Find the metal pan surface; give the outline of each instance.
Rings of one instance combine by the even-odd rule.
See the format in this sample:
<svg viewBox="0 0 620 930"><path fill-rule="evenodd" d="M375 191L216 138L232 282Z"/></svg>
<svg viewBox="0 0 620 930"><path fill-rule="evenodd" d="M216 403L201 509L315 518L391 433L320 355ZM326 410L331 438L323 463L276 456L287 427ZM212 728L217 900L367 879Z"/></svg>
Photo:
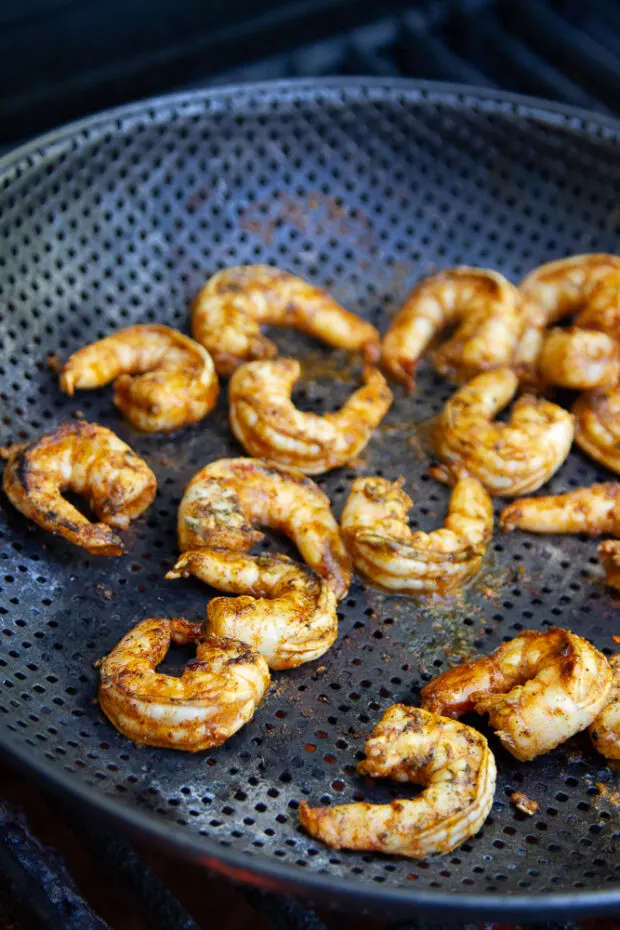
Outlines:
<svg viewBox="0 0 620 930"><path fill-rule="evenodd" d="M227 426L225 390L209 419L172 437L134 434L113 407L111 389L64 398L45 360L48 353L63 355L124 325L155 320L188 330L188 304L209 275L228 265L269 261L327 287L348 307L384 329L414 281L437 269L461 263L497 268L515 281L542 261L582 251L619 251L620 124L604 117L500 93L398 80L342 79L241 86L151 100L84 120L23 147L0 161L1 320L4 348L0 370L1 444L31 438L80 412L111 428L146 458L160 480L157 501L127 534L128 556L99 560L32 527L2 497L0 537L0 745L29 770L97 812L234 877L384 912L431 911L444 916L549 916L571 907L571 915L620 909L618 778L581 736L534 762L520 765L492 739L499 772L494 809L482 832L448 857L424 862L328 850L299 831L298 801L389 800L394 785L363 783L353 770L367 736L385 708L396 701L417 702L420 688L455 656L487 652L522 630L565 625L610 652L617 607L604 585L592 540L496 533L483 572L460 600L441 606L390 596L356 582L341 607L340 639L322 661L274 677L274 686L253 721L219 750L194 756L135 746L116 733L93 702L98 676L92 665L135 623L146 616L179 615L201 618L211 592L197 582L164 582L163 574L176 555L175 515L184 486L197 468L219 457L242 454ZM442 521L449 492L428 477L427 425L452 389L423 363L417 392L409 398L397 387L394 407L355 466L319 479L339 515L353 477L368 472L404 478L415 501L414 524L428 530ZM297 354L304 363L303 387L296 395L301 406L321 413L339 406L354 387L356 372L342 356L295 335L275 333L282 352ZM548 487L553 494L606 477L576 449ZM509 802L515 789L539 801L540 815L526 819Z"/></svg>

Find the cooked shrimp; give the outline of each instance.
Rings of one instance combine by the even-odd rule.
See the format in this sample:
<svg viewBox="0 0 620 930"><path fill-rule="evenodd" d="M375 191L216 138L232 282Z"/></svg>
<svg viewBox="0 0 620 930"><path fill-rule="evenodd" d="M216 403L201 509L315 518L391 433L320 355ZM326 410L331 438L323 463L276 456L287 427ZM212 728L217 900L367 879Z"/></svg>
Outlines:
<svg viewBox="0 0 620 930"><path fill-rule="evenodd" d="M464 477L459 479L452 493L445 527L430 533L412 531L407 524L407 514L414 502L402 489L403 480L390 482L382 478L364 477L355 480L343 512L341 522L343 537L357 568L364 577L386 589L403 593L436 593L443 596L451 594L466 583L478 572L485 548L492 534L493 514L491 498L476 478Z"/></svg>
<svg viewBox="0 0 620 930"><path fill-rule="evenodd" d="M304 559L318 574L329 582L339 599L345 596L351 584L351 564L332 513L329 500L313 481L295 469L290 469L265 460L239 458L218 460L208 465L196 474L187 486L178 512L178 538L181 551L205 546L245 552L265 537L252 525L258 523L284 533L295 543Z"/></svg>
<svg viewBox="0 0 620 930"><path fill-rule="evenodd" d="M620 541L616 540L606 540L599 544L597 551L600 560L606 574L606 581L608 586L616 589L620 589Z"/></svg>
<svg viewBox="0 0 620 930"><path fill-rule="evenodd" d="M327 582L306 566L300 565L283 555L255 556L233 551L205 548L184 552L165 578L172 579L193 575L216 589L245 596L235 598L219 597L210 601L207 608L208 628L215 635L233 638L246 643L266 658L270 668L276 670L294 668L318 658L328 650L336 639L338 627L335 593Z"/></svg>
<svg viewBox="0 0 620 930"><path fill-rule="evenodd" d="M315 475L344 465L364 448L392 403L392 394L378 368L366 367L364 371L364 386L355 391L339 411L322 416L297 410L291 399L292 390L300 375L301 367L295 359L282 358L269 361L251 362L238 368L231 378L229 389L229 413L231 429L244 448L253 456L267 458L280 464L296 467L306 474Z"/></svg>
<svg viewBox="0 0 620 930"><path fill-rule="evenodd" d="M365 746L367 758L358 765L358 772L373 778L389 777L399 782L410 782L424 786L425 790L415 799L394 801L389 804L354 803L332 807L310 808L304 800L300 805L300 822L307 831L331 847L373 851L403 855L420 860L432 855L448 853L480 830L490 811L493 802L496 778L495 761L484 736L470 727L414 707L397 704L388 709Z"/></svg>
<svg viewBox="0 0 620 930"><path fill-rule="evenodd" d="M422 689L423 706L433 712L455 717L473 710L480 714L489 714L489 720L505 748L520 761L528 761L552 749L587 727L598 715L608 700L612 682L612 673L606 658L586 640L566 630L552 628L547 632L525 631L489 655L448 670Z"/></svg>
<svg viewBox="0 0 620 930"><path fill-rule="evenodd" d="M457 472L463 470L478 478L490 493L502 496L515 496L538 488L547 481L567 458L573 439L573 417L561 408L541 398L525 394L515 402L509 423L494 422L492 418L509 403L517 390L517 377L510 369L499 369L478 376L449 399L436 422L435 443L437 454L447 468L434 469L435 476L450 483Z"/></svg>
<svg viewBox="0 0 620 930"><path fill-rule="evenodd" d="M620 257L604 253L585 253L543 264L530 273L519 285L519 290L542 310L542 315L538 321L541 326L548 326L585 308L595 288L599 286L603 280L620 269ZM604 301L603 292L599 292L597 298L600 303ZM616 278L610 277L610 284ZM608 304L613 295L609 294Z"/></svg>
<svg viewBox="0 0 620 930"><path fill-rule="evenodd" d="M575 326L568 328L553 328L546 333L538 362L541 379L546 384L572 389L585 390L597 387L601 388L614 386L620 378L620 344L613 338L603 332Z"/></svg>
<svg viewBox="0 0 620 930"><path fill-rule="evenodd" d="M597 484L559 495L540 497L522 498L508 505L503 511L500 517L501 528L506 532L517 529L538 533L583 533L593 536L605 534L620 535L620 483L598 483Z"/></svg>
<svg viewBox="0 0 620 930"><path fill-rule="evenodd" d="M499 273L464 266L444 271L421 282L414 288L384 337L382 349L383 366L390 376L404 384L409 390L413 390L416 367L432 340L451 324L458 323L458 330L433 354L436 369L452 380L465 381L483 371L508 365L512 360L522 328L520 312L521 298L516 288Z"/></svg>
<svg viewBox="0 0 620 930"><path fill-rule="evenodd" d="M279 327L297 329L334 347L365 352L368 361L376 361L379 354L379 334L372 325L345 309L323 289L312 285L298 277L268 265L248 265L228 268L211 277L194 301L192 321L193 337L210 351L219 375L229 375L244 362L269 358L277 354L277 347L261 333L261 325L268 324Z"/></svg>
<svg viewBox="0 0 620 930"><path fill-rule="evenodd" d="M201 420L213 409L218 395L219 387L212 359L204 348L193 340L168 326L148 324L131 326L75 352L65 363L60 376L60 384L63 391L71 397L77 389L97 388L114 381L114 402L134 427L149 432L170 431Z"/></svg>
<svg viewBox="0 0 620 930"><path fill-rule="evenodd" d="M594 748L608 759L620 760L620 654L616 654L608 660L613 673L613 684L609 696L609 702L590 726L588 730Z"/></svg>
<svg viewBox="0 0 620 930"><path fill-rule="evenodd" d="M3 484L4 490L14 506L43 529L85 548L92 554L105 556L120 555L125 551L122 540L111 528L126 530L130 522L150 506L156 494L156 478L145 462L110 430L98 425L81 421L63 425L29 443L10 447L7 451L8 463L4 471ZM66 489L82 495L102 522L93 524L61 495Z"/></svg>
<svg viewBox="0 0 620 930"><path fill-rule="evenodd" d="M593 459L620 475L620 386L606 391L584 392L577 400L572 409L575 419L575 441L579 447Z"/></svg>
<svg viewBox="0 0 620 930"><path fill-rule="evenodd" d="M204 623L193 623L183 618L151 618L141 622L128 633L101 662L98 700L102 710L120 732L137 743L195 752L220 745L251 719L270 682L269 671L265 659L244 643L208 634ZM196 658L188 662L180 678L155 671L168 652L171 642L179 644L196 643Z"/></svg>
<svg viewBox="0 0 620 930"><path fill-rule="evenodd" d="M585 311L578 319L578 326L600 330L600 326L588 322L587 312L592 300L600 319L601 309L612 301L617 273L620 269L620 258L606 253L594 253L573 256L541 265L528 275L518 287L523 296L526 321L515 357L515 364L520 373L533 380L544 341L544 331L548 326L580 311ZM605 327L602 331L612 335Z"/></svg>

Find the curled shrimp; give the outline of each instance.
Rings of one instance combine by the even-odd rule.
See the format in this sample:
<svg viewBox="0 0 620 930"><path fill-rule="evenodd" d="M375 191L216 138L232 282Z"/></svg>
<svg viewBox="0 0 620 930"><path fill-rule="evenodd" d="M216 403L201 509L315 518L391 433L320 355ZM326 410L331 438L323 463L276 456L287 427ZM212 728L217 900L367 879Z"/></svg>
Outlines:
<svg viewBox="0 0 620 930"><path fill-rule="evenodd" d="M263 457L287 466L294 466L306 474L315 475L344 465L364 448L392 403L392 394L379 370L368 366L364 369L364 386L355 391L339 411L322 416L309 412L300 412L292 403L291 392L302 371L299 362L292 359L283 358L247 363L236 370L229 384L229 413L231 429L246 451L256 457Z"/></svg>
<svg viewBox="0 0 620 930"><path fill-rule="evenodd" d="M568 456L573 438L573 417L561 408L544 399L528 395L521 396L515 403L508 423L494 422L492 418L509 403L517 389L517 376L509 369L498 369L478 376L454 394L447 402L436 422L434 438L436 451L445 467L432 470L439 480L451 483L461 470L477 477L490 493L502 496L514 496L537 489L551 477Z"/></svg>
<svg viewBox="0 0 620 930"><path fill-rule="evenodd" d="M187 487L178 511L178 538L181 551L203 547L227 549L245 553L265 537L253 524L260 524L284 533L295 543L306 563L331 585L339 599L345 596L351 584L351 564L342 540L338 525L331 511L329 500L313 481L297 470L284 467L265 460L240 458L218 460L206 466L193 477Z"/></svg>
<svg viewBox="0 0 620 930"><path fill-rule="evenodd" d="M233 551L202 548L184 552L165 578L170 579L193 576L219 590L244 595L236 598L220 597L210 600L207 611L209 633L243 641L265 657L271 669L278 670L294 668L318 658L331 647L337 636L338 626L335 593L327 582L305 565L301 565L282 555L255 556Z"/></svg>
<svg viewBox="0 0 620 930"><path fill-rule="evenodd" d="M570 389L582 390L615 386L620 377L620 344L613 338L603 332L577 326L569 328L553 328L545 336L538 362L540 377L544 383Z"/></svg>
<svg viewBox="0 0 620 930"><path fill-rule="evenodd" d="M559 495L525 498L520 499L507 506L502 512L500 518L501 529L507 532L516 529L537 533L583 533L593 536L605 534L620 536L620 483L598 483L588 488L583 488Z"/></svg>
<svg viewBox="0 0 620 930"><path fill-rule="evenodd" d="M62 390L71 397L77 389L97 388L114 381L114 403L134 427L147 432L170 431L201 420L213 409L217 399L219 387L212 359L204 348L193 340L168 326L147 324L128 327L104 339L86 346L71 355L62 369L60 383Z"/></svg>
<svg viewBox="0 0 620 930"><path fill-rule="evenodd" d="M192 326L194 338L209 350L219 374L229 375L244 362L269 358L277 354L277 347L261 333L261 325L268 324L279 327L296 329L315 337L333 347L364 352L369 362L377 360L379 353L379 334L372 325L345 309L324 290L280 269L267 265L249 265L229 268L214 275L196 297L193 305Z"/></svg>
<svg viewBox="0 0 620 930"><path fill-rule="evenodd" d="M515 358L515 363L521 372L529 372L531 377L538 366L540 354L545 340L545 329L560 320L582 311L576 321L578 326L602 331L613 337L613 331L600 324L616 299L620 258L606 253L591 253L573 256L541 265L527 276L518 287L525 301L526 320ZM550 373L547 369L547 380Z"/></svg>
<svg viewBox="0 0 620 930"><path fill-rule="evenodd" d="M575 442L589 456L615 473L620 474L620 386L609 390L584 392L577 400L572 409L575 419Z"/></svg>
<svg viewBox="0 0 620 930"><path fill-rule="evenodd" d="M300 822L307 831L331 847L373 851L402 855L417 859L450 852L480 830L492 807L496 778L495 761L484 736L470 727L417 708L397 704L388 709L365 746L367 758L358 765L358 773L375 778L388 777L400 782L410 782L424 786L425 790L413 800L397 800L387 804L355 803L330 807L310 808L304 800L300 805Z"/></svg>
<svg viewBox="0 0 620 930"><path fill-rule="evenodd" d="M616 654L608 660L613 674L613 682L609 697L609 702L588 729L591 741L595 749L608 759L620 760L620 654Z"/></svg>
<svg viewBox="0 0 620 930"><path fill-rule="evenodd" d="M465 584L478 572L486 546L492 534L493 514L491 498L476 478L463 477L458 480L452 493L445 527L430 533L412 531L407 524L407 514L414 502L402 489L402 480L390 482L382 478L364 477L355 480L343 511L341 522L343 537L357 568L364 577L386 589L399 592L449 595Z"/></svg>
<svg viewBox="0 0 620 930"><path fill-rule="evenodd" d="M528 761L551 750L588 726L598 715L607 702L612 684L611 670L605 656L584 639L566 630L553 628L546 632L525 631L487 656L446 671L422 689L422 705L433 712L453 717L475 710L479 714L488 714L490 723L505 748L520 761Z"/></svg>
<svg viewBox="0 0 620 930"><path fill-rule="evenodd" d="M125 552L122 540L111 528L126 530L131 522L150 506L156 494L156 478L145 462L111 431L99 425L81 421L61 426L29 443L10 447L6 453L8 461L3 478L4 491L14 506L43 529L85 548L93 555L114 556ZM92 510L102 522L92 523L61 495L67 489L84 497Z"/></svg>
<svg viewBox="0 0 620 930"><path fill-rule="evenodd" d="M434 338L451 324L458 323L457 331L434 353L433 362L438 371L451 380L466 381L480 372L509 365L513 357L522 328L520 312L521 298L516 288L499 273L464 266L442 272L424 280L414 288L383 339L382 352L383 366L389 375L412 391L417 364Z"/></svg>
<svg viewBox="0 0 620 930"><path fill-rule="evenodd" d="M598 545L597 552L601 563L605 571L607 585L616 589L620 589L620 541L613 539L603 541Z"/></svg>
<svg viewBox="0 0 620 930"><path fill-rule="evenodd" d="M98 698L101 709L120 732L137 743L195 752L220 745L251 719L270 682L269 671L265 659L244 643L208 634L204 623L193 623L183 618L149 618L134 626L101 662ZM168 652L171 642L179 644L196 643L196 658L188 662L180 678L155 671Z"/></svg>
<svg viewBox="0 0 620 930"><path fill-rule="evenodd" d="M620 270L620 257L604 253L585 253L543 264L530 273L519 285L519 290L543 312L539 320L540 325L547 326L581 310L587 305L594 290L611 274ZM599 305L604 302L604 291L598 291L597 298ZM607 303L611 303L616 295L609 293Z"/></svg>

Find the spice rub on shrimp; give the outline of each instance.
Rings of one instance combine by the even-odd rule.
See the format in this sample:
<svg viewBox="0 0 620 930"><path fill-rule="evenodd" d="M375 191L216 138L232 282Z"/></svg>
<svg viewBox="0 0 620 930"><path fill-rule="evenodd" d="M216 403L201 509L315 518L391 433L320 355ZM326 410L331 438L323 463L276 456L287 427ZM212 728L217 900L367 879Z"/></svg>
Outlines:
<svg viewBox="0 0 620 930"><path fill-rule="evenodd" d="M376 361L379 354L379 334L372 325L345 309L325 291L289 273L268 265L248 265L228 268L212 276L193 302L192 327L194 338L210 351L219 375L229 375L244 362L270 358L277 354L277 347L261 333L261 324L300 330L336 348L364 352L368 361Z"/></svg>
<svg viewBox="0 0 620 930"><path fill-rule="evenodd" d="M265 659L244 643L208 634L204 623L193 623L183 618L148 618L134 627L101 662L98 698L101 709L120 732L137 743L194 752L220 745L251 719L270 682L269 671ZM196 658L188 662L180 678L155 671L167 654L171 642L179 644L196 643Z"/></svg>
<svg viewBox="0 0 620 930"><path fill-rule="evenodd" d="M618 273L620 269L620 257L604 253L591 253L573 256L541 265L528 275L518 287L524 299L526 321L515 358L518 370L528 372L531 377L538 368L541 351L544 345L546 328L569 316L579 313L576 324L580 327L598 330L614 337L610 325L613 304L617 301ZM548 367L553 355L542 364L546 367L546 378L552 383L557 383L548 377L553 374ZM557 378L563 377L560 369ZM564 352L571 348L564 345ZM558 340L554 348L558 351Z"/></svg>
<svg viewBox="0 0 620 930"><path fill-rule="evenodd" d="M351 584L351 563L341 538L338 525L331 511L329 500L313 481L296 469L287 468L265 460L239 458L218 460L206 466L193 477L187 487L178 511L178 538L181 551L205 546L246 552L265 537L254 526L259 524L284 533L295 543L306 563L331 585L339 599L345 596Z"/></svg>
<svg viewBox="0 0 620 930"><path fill-rule="evenodd" d="M507 532L516 529L537 533L583 533L593 536L608 534L620 537L620 482L609 482L596 484L588 488L582 488L563 494L519 499L503 509L500 518L501 529Z"/></svg>
<svg viewBox="0 0 620 930"><path fill-rule="evenodd" d="M480 830L490 811L494 796L496 777L495 761L484 736L470 727L417 708L397 704L388 709L365 746L367 758L358 765L358 773L375 778L389 777L399 782L410 782L424 786L425 790L413 800L396 800L389 804L374 804L363 802L327 807L312 808L303 800L300 805L300 822L307 831L331 847L373 851L402 855L417 859L450 852Z"/></svg>
<svg viewBox="0 0 620 930"><path fill-rule="evenodd" d="M391 377L401 382L410 390L414 388L416 367L433 339L451 324L458 323L457 331L434 353L433 362L438 371L451 380L462 382L483 371L503 367L511 363L522 330L521 297L517 289L498 272L464 266L440 272L416 285L383 339L382 352L383 367Z"/></svg>
<svg viewBox="0 0 620 930"><path fill-rule="evenodd" d="M575 419L575 443L589 456L615 473L620 474L620 386L609 390L584 392L577 400L572 409Z"/></svg>
<svg viewBox="0 0 620 930"><path fill-rule="evenodd" d="M605 656L584 639L564 629L552 628L547 632L525 631L501 646L489 656L466 663L445 672L422 689L422 705L432 712L454 717L472 711L489 715L489 720L505 748L520 761L527 761L547 752L590 725L607 703L612 683L612 673Z"/></svg>
<svg viewBox="0 0 620 930"><path fill-rule="evenodd" d="M203 419L213 408L217 399L219 386L212 359L201 345L176 330L164 325L147 324L128 327L77 351L65 363L60 376L60 384L63 391L71 397L77 389L97 388L114 381L114 402L134 427L147 432L171 431Z"/></svg>
<svg viewBox="0 0 620 930"><path fill-rule="evenodd" d="M491 498L477 479L463 476L457 481L451 496L445 527L430 533L412 531L407 524L407 514L414 503L402 488L403 480L390 482L382 478L366 477L355 480L343 511L341 522L342 533L355 565L364 577L386 589L403 593L438 594L444 596L452 594L466 583L478 572L486 546L492 535L493 515Z"/></svg>
<svg viewBox="0 0 620 930"><path fill-rule="evenodd" d="M509 369L503 368L479 375L450 398L436 421L434 440L437 454L445 467L432 470L435 477L448 483L462 470L478 478L491 495L514 496L535 490L547 481L568 457L573 438L573 417L560 407L542 398L524 394L514 404L509 422L496 422L492 419L511 401L517 389L517 376Z"/></svg>
<svg viewBox="0 0 620 930"><path fill-rule="evenodd" d="M577 326L567 328L553 328L545 335L538 363L539 372L543 383L575 390L585 390L598 387L602 388L615 386L620 378L620 343L606 333Z"/></svg>
<svg viewBox="0 0 620 930"><path fill-rule="evenodd" d="M301 373L300 362L287 358L247 363L235 371L229 384L229 417L232 431L247 452L254 456L266 458L284 465L297 467L306 474L315 475L344 465L364 448L391 405L392 393L379 369L367 366L364 370L364 386L355 391L339 411L322 416L297 410L291 399L292 390Z"/></svg>
<svg viewBox="0 0 620 930"><path fill-rule="evenodd" d="M172 579L193 575L205 583L225 592L244 595L236 598L220 597L210 600L207 610L209 632L219 636L230 637L246 643L266 658L270 668L275 670L290 669L318 658L330 648L336 639L338 628L336 595L328 583L307 566L301 565L282 555L255 556L233 551L203 548L184 552L165 578Z"/></svg>
<svg viewBox="0 0 620 930"><path fill-rule="evenodd" d="M608 660L613 674L613 682L609 697L609 702L588 729L589 736L595 749L608 759L620 760L620 654L616 654Z"/></svg>
<svg viewBox="0 0 620 930"><path fill-rule="evenodd" d="M12 446L5 452L8 461L3 478L4 491L14 506L43 529L85 548L93 555L112 556L121 554L125 551L122 539L111 529L126 530L130 522L150 506L156 494L156 478L145 462L111 431L102 426L82 421L63 425L26 444ZM84 497L92 510L102 522L92 523L61 495L67 489Z"/></svg>

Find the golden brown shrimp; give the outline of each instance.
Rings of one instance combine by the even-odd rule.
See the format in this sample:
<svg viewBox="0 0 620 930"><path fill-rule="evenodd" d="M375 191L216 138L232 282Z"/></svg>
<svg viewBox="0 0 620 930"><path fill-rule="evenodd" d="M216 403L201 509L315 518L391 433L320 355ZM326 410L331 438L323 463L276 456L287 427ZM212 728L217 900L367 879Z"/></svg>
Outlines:
<svg viewBox="0 0 620 930"><path fill-rule="evenodd" d="M204 623L193 623L183 618L151 618L143 621L126 634L101 663L98 699L101 709L120 732L137 743L194 752L219 746L251 719L270 682L266 660L244 643L208 634ZM196 643L196 658L188 662L180 678L155 671L167 654L171 642L179 644Z"/></svg>
<svg viewBox="0 0 620 930"><path fill-rule="evenodd" d="M553 328L546 333L538 362L540 376L543 383L571 389L582 390L615 386L620 378L620 344L606 333L577 326L567 328Z"/></svg>
<svg viewBox="0 0 620 930"><path fill-rule="evenodd" d="M302 371L298 361L282 357L274 360L247 363L236 370L229 384L229 417L232 431L247 452L256 457L267 458L280 464L297 468L306 474L315 475L344 465L364 448L392 403L392 394L380 370L367 366L364 370L364 386L355 391L339 411L322 416L297 410L291 399L291 392Z"/></svg>
<svg viewBox="0 0 620 930"><path fill-rule="evenodd" d="M402 855L417 859L450 852L480 830L490 811L494 796L496 777L495 761L484 736L470 727L414 707L397 704L388 709L365 746L367 758L358 765L358 772L373 778L389 777L399 782L410 782L424 786L425 790L415 799L394 801L389 804L354 803L332 807L310 808L304 800L300 805L300 820L303 827L330 847L372 851Z"/></svg>
<svg viewBox="0 0 620 930"><path fill-rule="evenodd" d="M217 399L219 387L212 359L201 345L176 330L164 325L145 324L128 327L77 351L65 363L60 376L60 384L63 391L72 397L76 389L97 388L114 381L114 402L134 427L147 432L171 431L203 419L213 408Z"/></svg>
<svg viewBox="0 0 620 930"><path fill-rule="evenodd" d="M607 326L593 325L593 317L589 315L590 306L599 322L603 320L608 306L614 302L618 282L617 274L620 269L620 257L603 253L591 253L578 255L541 265L528 275L518 287L524 298L525 323L515 357L515 364L521 375L530 380L536 380L535 374L544 341L546 328L555 322L582 311L576 323L581 327L599 330L613 336Z"/></svg>
<svg viewBox="0 0 620 930"><path fill-rule="evenodd" d="M338 626L335 594L329 584L311 569L282 555L254 556L234 551L204 548L184 552L165 577L169 580L193 575L216 589L245 596L234 598L220 597L210 600L207 609L209 633L242 641L264 656L270 668L276 670L289 669L317 659L331 647L337 636Z"/></svg>
<svg viewBox="0 0 620 930"><path fill-rule="evenodd" d="M588 729L589 734L593 745L596 750L608 759L620 760L620 654L616 654L608 660L613 674L613 683L609 698L609 702Z"/></svg>
<svg viewBox="0 0 620 930"><path fill-rule="evenodd" d="M584 392L576 401L572 409L575 419L575 443L593 459L620 475L620 386L609 390Z"/></svg>
<svg viewBox="0 0 620 930"><path fill-rule="evenodd" d="M540 325L548 326L583 309L588 304L594 290L606 278L620 269L620 257L604 253L585 253L546 263L538 267L521 282L519 289L525 296L541 309ZM609 304L612 300L613 294L606 289L597 293L598 306L605 302ZM614 281L615 277L610 277L610 285ZM604 296L607 291L608 296L607 301Z"/></svg>
<svg viewBox="0 0 620 930"><path fill-rule="evenodd" d="M345 309L324 290L280 269L267 265L249 265L229 268L214 275L196 297L193 306L192 326L194 338L210 351L219 375L229 375L244 362L270 358L277 354L277 347L261 333L261 325L268 324L279 327L297 329L323 341L332 347L364 352L368 361L376 361L379 354L379 334L372 325Z"/></svg>
<svg viewBox="0 0 620 930"><path fill-rule="evenodd" d="M7 451L8 462L3 475L3 488L14 506L43 529L85 548L93 555L112 556L125 552L122 540L110 527L126 531L130 522L150 506L156 494L156 478L145 462L111 431L99 425L81 421L63 425L29 443L10 447ZM84 497L92 510L102 522L93 524L61 495L67 489Z"/></svg>
<svg viewBox="0 0 620 930"><path fill-rule="evenodd" d="M432 470L435 477L450 484L461 469L478 478L492 495L514 496L535 490L547 481L567 458L573 439L573 417L561 408L541 398L523 394L515 403L508 423L494 422L492 418L509 403L517 390L517 376L509 369L498 369L478 376L449 399L436 422L434 439L437 454L446 467Z"/></svg>
<svg viewBox="0 0 620 930"><path fill-rule="evenodd" d="M616 589L620 589L620 541L616 540L606 540L598 545L597 550L598 556L606 574L606 582L608 586Z"/></svg>
<svg viewBox="0 0 620 930"><path fill-rule="evenodd" d="M414 502L402 489L403 479L392 483L382 478L364 477L355 480L342 514L341 524L343 536L356 567L364 577L386 589L396 592L450 595L465 584L478 572L486 546L492 534L493 514L491 498L476 478L464 477L459 479L452 493L445 527L430 533L412 531L407 524L407 514Z"/></svg>
<svg viewBox="0 0 620 930"><path fill-rule="evenodd" d="M207 546L245 552L265 537L253 525L260 524L284 533L295 543L305 561L322 577L329 582L339 599L345 596L351 584L351 564L332 513L329 500L313 481L297 470L284 467L265 460L239 458L218 460L206 466L193 477L187 487L178 511L178 538L181 551Z"/></svg>
<svg viewBox="0 0 620 930"><path fill-rule="evenodd" d="M552 628L547 632L526 631L501 646L492 654L448 670L422 689L423 706L435 713L456 717L473 710L480 714L489 714L489 720L505 748L520 761L528 761L552 749L587 727L598 715L607 702L612 683L612 673L605 656L584 639L566 630Z"/></svg>
<svg viewBox="0 0 620 930"><path fill-rule="evenodd" d="M500 274L492 271L463 266L445 271L422 281L412 291L383 339L382 352L383 366L389 375L412 391L417 364L434 338L452 323L458 323L458 330L434 354L434 366L446 377L459 382L468 380L479 372L510 365L522 330L521 298L517 289Z"/></svg>
<svg viewBox="0 0 620 930"><path fill-rule="evenodd" d="M588 488L583 488L559 495L525 498L520 499L507 506L501 513L500 524L503 531L507 532L516 529L537 533L583 533L593 536L605 534L620 536L620 483L598 483Z"/></svg>

